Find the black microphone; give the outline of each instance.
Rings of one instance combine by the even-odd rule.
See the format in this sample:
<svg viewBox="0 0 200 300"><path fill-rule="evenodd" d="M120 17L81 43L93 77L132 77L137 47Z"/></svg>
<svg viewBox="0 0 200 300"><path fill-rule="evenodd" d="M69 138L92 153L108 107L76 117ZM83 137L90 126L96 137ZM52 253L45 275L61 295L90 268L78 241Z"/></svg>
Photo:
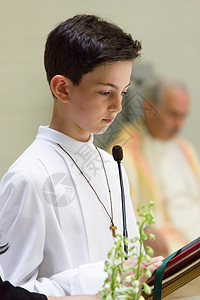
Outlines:
<svg viewBox="0 0 200 300"><path fill-rule="evenodd" d="M127 226L126 221L126 215L125 202L125 198L123 182L122 175L121 166L121 162L123 158L123 151L121 146L117 145L112 148L112 154L115 161L117 162L118 166L120 182L121 190L121 194L122 208L123 226L123 237L128 238ZM124 243L124 250L127 255L128 253L128 245L125 245Z"/></svg>

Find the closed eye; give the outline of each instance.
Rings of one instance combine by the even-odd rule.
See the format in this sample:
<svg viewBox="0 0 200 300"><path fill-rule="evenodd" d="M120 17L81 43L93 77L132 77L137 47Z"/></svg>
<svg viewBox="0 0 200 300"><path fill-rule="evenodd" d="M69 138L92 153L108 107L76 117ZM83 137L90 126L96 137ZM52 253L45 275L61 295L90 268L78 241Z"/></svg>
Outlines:
<svg viewBox="0 0 200 300"><path fill-rule="evenodd" d="M100 91L99 93L100 95L105 96L110 95L110 92L107 91L107 92Z"/></svg>
<svg viewBox="0 0 200 300"><path fill-rule="evenodd" d="M98 93L103 96L107 96L111 94L111 92L107 91L99 91ZM121 96L126 96L128 93L128 91L122 91Z"/></svg>

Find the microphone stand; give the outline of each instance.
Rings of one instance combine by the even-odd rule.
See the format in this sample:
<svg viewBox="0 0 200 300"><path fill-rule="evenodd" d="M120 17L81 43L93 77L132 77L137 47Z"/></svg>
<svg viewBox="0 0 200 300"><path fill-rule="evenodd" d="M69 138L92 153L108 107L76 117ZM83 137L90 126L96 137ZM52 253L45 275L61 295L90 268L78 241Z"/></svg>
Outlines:
<svg viewBox="0 0 200 300"><path fill-rule="evenodd" d="M123 225L123 236L124 238L128 238L127 226L126 219L126 215L125 202L125 198L123 182L122 177L121 165L121 161L117 160L118 167L119 173L120 182L121 190L121 195L122 209ZM124 250L127 255L128 253L128 245L124 244Z"/></svg>
<svg viewBox="0 0 200 300"><path fill-rule="evenodd" d="M117 145L112 148L112 152L114 160L117 162L118 166L120 182L121 190L121 196L122 208L123 226L123 236L124 238L128 238L127 226L126 221L126 217L125 200L125 196L123 183L122 176L121 166L121 162L123 158L123 151L121 146ZM124 242L124 250L127 255L128 253L128 244L127 246ZM124 258L127 259L127 257Z"/></svg>

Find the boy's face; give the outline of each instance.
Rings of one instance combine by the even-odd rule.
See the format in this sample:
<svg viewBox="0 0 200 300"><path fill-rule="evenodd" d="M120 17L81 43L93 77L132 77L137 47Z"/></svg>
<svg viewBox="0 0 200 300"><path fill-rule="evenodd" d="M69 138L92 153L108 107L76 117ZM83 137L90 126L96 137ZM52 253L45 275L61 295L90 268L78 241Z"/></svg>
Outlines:
<svg viewBox="0 0 200 300"><path fill-rule="evenodd" d="M89 138L91 133L104 133L106 130L113 121L122 108L121 103L123 94L126 92L129 85L132 68L132 61L120 61L115 63L108 63L98 66L91 72L84 75L79 85L71 85L68 91L69 100L66 107L68 128L71 131L66 133L77 140L87 141Z"/></svg>

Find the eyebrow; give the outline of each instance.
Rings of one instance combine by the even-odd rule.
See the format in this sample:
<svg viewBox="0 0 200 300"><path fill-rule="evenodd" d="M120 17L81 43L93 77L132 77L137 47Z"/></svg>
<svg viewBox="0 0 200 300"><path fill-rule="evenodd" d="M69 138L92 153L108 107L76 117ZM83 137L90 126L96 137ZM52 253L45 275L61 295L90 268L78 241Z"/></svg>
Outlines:
<svg viewBox="0 0 200 300"><path fill-rule="evenodd" d="M119 88L117 86L111 83L97 83L100 85L109 86L116 89ZM126 88L130 86L130 81L129 84L123 88Z"/></svg>

